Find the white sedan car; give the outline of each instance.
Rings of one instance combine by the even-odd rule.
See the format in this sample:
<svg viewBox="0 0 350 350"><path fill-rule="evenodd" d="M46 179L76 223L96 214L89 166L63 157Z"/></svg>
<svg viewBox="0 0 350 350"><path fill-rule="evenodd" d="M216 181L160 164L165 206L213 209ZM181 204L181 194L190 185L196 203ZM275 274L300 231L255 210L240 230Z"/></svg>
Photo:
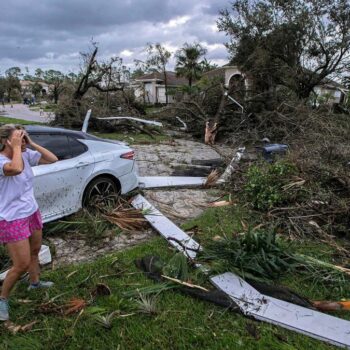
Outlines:
<svg viewBox="0 0 350 350"><path fill-rule="evenodd" d="M45 223L76 212L96 196L104 197L115 194L125 194L138 186L138 180L133 150L124 143L110 140L101 139L87 133L60 128L54 128L34 125L25 127L33 141L45 147L54 153L59 159L57 163L32 167L35 176L34 185L34 191Z"/></svg>

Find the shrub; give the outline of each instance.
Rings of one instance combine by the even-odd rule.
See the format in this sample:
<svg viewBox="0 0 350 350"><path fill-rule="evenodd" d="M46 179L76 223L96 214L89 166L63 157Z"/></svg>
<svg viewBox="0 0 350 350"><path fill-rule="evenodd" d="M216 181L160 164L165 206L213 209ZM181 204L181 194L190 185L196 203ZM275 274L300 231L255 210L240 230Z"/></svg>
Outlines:
<svg viewBox="0 0 350 350"><path fill-rule="evenodd" d="M279 205L286 201L290 198L290 193L282 187L290 180L292 176L297 174L297 168L292 164L284 160L280 160L271 164L263 162L250 166L246 174L244 190L243 191L244 197L255 209L266 210Z"/></svg>

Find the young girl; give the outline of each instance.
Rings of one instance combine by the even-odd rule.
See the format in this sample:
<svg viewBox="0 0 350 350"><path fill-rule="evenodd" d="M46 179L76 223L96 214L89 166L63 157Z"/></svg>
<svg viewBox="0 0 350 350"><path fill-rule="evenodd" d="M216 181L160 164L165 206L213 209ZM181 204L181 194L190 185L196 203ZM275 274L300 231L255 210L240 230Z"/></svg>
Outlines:
<svg viewBox="0 0 350 350"><path fill-rule="evenodd" d="M33 172L31 167L36 165L53 163L58 160L54 154L33 142L22 126L9 125L0 126L0 244L6 244L13 265L9 271L3 283L0 296L0 320L4 321L9 319L8 304L8 298L11 290L23 273L28 272L30 281L29 289L50 287L54 283L39 281L39 262L38 257L42 240L42 222L38 205L34 197L33 186ZM31 146L35 151L27 149L27 145Z"/></svg>

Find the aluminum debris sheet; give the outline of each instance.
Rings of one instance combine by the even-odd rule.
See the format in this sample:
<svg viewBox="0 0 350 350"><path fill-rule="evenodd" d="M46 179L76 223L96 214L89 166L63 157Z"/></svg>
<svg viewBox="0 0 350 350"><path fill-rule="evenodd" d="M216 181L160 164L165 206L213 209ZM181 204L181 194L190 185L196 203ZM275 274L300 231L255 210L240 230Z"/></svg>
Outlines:
<svg viewBox="0 0 350 350"><path fill-rule="evenodd" d="M140 209L146 210L151 213L144 216L154 228L176 248L180 251L184 252L189 258L194 259L196 256L196 251L200 250L200 245L177 226L170 220L166 217L158 210L153 206L142 196L138 194L133 201L132 204L135 208ZM174 238L175 240L170 239Z"/></svg>
<svg viewBox="0 0 350 350"><path fill-rule="evenodd" d="M204 185L207 179L206 177L195 177L173 176L151 176L149 177L139 177L139 187L147 189L148 188L153 188L174 187L200 186Z"/></svg>
<svg viewBox="0 0 350 350"><path fill-rule="evenodd" d="M110 117L98 118L96 119L103 120L123 120L123 119L127 120L131 120L142 123L146 124L155 125L153 126L163 127L163 125L161 122L157 122L157 121L143 119L132 117L122 116L124 117Z"/></svg>
<svg viewBox="0 0 350 350"><path fill-rule="evenodd" d="M243 313L259 320L271 323L309 336L340 347L350 348L350 322L322 313L264 295L259 292L239 277L231 273L226 273L211 278L212 283L231 297L233 301L239 305Z"/></svg>
<svg viewBox="0 0 350 350"><path fill-rule="evenodd" d="M39 254L39 261L41 265L44 265L49 263L53 260L52 259L49 247L45 245L42 245ZM0 281L4 280L8 271L8 270L0 274Z"/></svg>

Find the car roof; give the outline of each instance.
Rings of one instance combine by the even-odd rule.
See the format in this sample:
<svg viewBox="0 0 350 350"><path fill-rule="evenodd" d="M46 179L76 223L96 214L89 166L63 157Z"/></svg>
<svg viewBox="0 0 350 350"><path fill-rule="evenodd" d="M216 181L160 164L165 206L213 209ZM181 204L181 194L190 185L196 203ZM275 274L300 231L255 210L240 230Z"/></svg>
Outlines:
<svg viewBox="0 0 350 350"><path fill-rule="evenodd" d="M116 144L121 145L127 145L126 143L115 140L104 139L81 131L75 130L66 129L62 127L53 127L38 125L26 125L25 128L29 133L30 134L38 134L42 133L47 134L61 134L68 135L77 139L81 139L97 141Z"/></svg>

